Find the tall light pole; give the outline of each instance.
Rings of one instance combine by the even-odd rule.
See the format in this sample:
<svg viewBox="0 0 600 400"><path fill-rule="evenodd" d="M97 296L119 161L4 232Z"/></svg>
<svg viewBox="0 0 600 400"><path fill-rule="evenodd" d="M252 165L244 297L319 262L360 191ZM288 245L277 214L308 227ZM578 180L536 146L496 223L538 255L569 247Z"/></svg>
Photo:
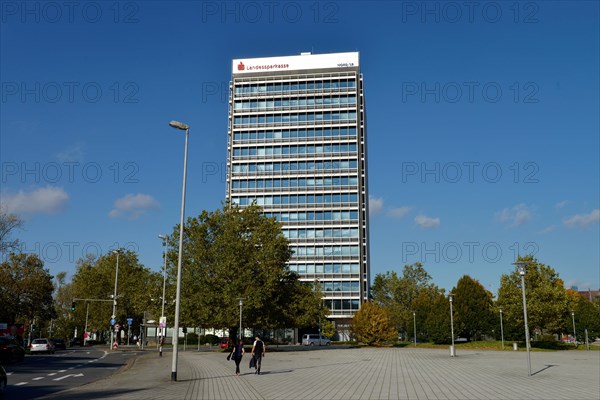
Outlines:
<svg viewBox="0 0 600 400"><path fill-rule="evenodd" d="M239 330L240 330L239 335L239 339L241 340L243 339L242 334L242 316L243 302L243 298L239 298L240 315Z"/></svg>
<svg viewBox="0 0 600 400"><path fill-rule="evenodd" d="M453 322L453 295L451 292L449 295L450 308L451 326L451 339L452 343L451 348L451 356L454 357L455 355L454 335Z"/></svg>
<svg viewBox="0 0 600 400"><path fill-rule="evenodd" d="M504 344L503 327L503 311L501 307L499 310L500 318L501 332L502 350L504 350Z"/></svg>
<svg viewBox="0 0 600 400"><path fill-rule="evenodd" d="M115 284L114 286L113 303L112 320L116 319L117 294L118 282L119 261L119 257L121 250L122 249L118 249L113 251L113 254L116 254L117 257L116 262ZM112 326L111 327L111 349L115 348L114 347L114 330L115 332L114 325Z"/></svg>
<svg viewBox="0 0 600 400"><path fill-rule="evenodd" d="M417 313L413 312L413 316L414 330L414 344L415 348L417 346L416 329L416 314Z"/></svg>
<svg viewBox="0 0 600 400"><path fill-rule="evenodd" d="M166 260L167 254L168 235L158 235L159 238L163 240L163 245L165 248L163 252L164 261L163 274L163 283L162 300L161 298L162 304L161 318L160 322L163 326L162 325L159 345L159 356L162 357L162 351L163 343L165 339L167 329L164 321L165 313L165 298L166 280L167 258Z"/></svg>
<svg viewBox="0 0 600 400"><path fill-rule="evenodd" d="M575 313L574 311L571 311L573 327L573 332L574 332L573 336L574 338L575 346L577 346L576 333L576 329L574 317Z"/></svg>
<svg viewBox="0 0 600 400"><path fill-rule="evenodd" d="M519 274L521 278L522 295L523 301L524 319L525 331L526 345L528 368L528 376L531 376L531 371L530 348L530 341L528 325L527 308L526 298L525 279L526 267L528 262L523 260L519 260L512 264L516 265L519 270Z"/></svg>
<svg viewBox="0 0 600 400"><path fill-rule="evenodd" d="M181 213L180 220L179 245L176 288L176 297L174 323L172 368L171 379L173 381L177 381L178 342L179 326L180 301L181 285L182 254L183 250L183 240L185 205L187 165L189 129L189 125L176 121L172 121L168 124L174 128L185 131L185 139L184 162L183 174L182 197Z"/></svg>

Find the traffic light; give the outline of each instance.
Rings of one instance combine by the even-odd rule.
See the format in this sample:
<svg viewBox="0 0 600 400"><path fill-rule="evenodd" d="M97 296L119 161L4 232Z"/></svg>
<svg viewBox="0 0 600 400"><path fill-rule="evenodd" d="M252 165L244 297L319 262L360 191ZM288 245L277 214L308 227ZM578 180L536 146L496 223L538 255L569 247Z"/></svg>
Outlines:
<svg viewBox="0 0 600 400"><path fill-rule="evenodd" d="M36 331L36 325L33 324L31 327L31 331L34 332Z"/></svg>
<svg viewBox="0 0 600 400"><path fill-rule="evenodd" d="M74 302L72 302L71 311L75 311L76 307L76 302L72 301Z"/></svg>
<svg viewBox="0 0 600 400"><path fill-rule="evenodd" d="M186 334L187 334L187 327L183 327L183 333Z"/></svg>

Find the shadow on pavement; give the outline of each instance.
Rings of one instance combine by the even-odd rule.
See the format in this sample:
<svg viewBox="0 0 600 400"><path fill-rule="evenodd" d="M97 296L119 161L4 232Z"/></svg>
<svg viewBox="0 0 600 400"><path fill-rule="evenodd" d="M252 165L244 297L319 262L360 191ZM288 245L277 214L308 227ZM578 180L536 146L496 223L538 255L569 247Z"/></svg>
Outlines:
<svg viewBox="0 0 600 400"><path fill-rule="evenodd" d="M559 365L554 365L550 364L548 365L547 365L543 368L538 371L532 373L531 375L533 376L542 372L552 367L557 366Z"/></svg>

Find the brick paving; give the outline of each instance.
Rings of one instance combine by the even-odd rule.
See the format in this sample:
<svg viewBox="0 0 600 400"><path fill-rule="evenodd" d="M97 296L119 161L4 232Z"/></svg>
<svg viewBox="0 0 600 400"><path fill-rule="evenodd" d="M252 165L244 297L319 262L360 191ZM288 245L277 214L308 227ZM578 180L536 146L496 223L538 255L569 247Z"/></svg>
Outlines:
<svg viewBox="0 0 600 400"><path fill-rule="evenodd" d="M171 382L171 352L160 359L157 353L149 353L137 359L131 368L120 372L107 379L57 394L55 398L66 399L233 399L425 399L600 399L600 351L535 352L531 354L533 375L528 378L526 353L507 351L457 351L457 357L450 357L448 350L403 348L363 348L345 349L328 348L306 351L268 352L263 361L263 373L259 376L248 368L249 356L244 357L241 376L235 376L235 363L226 360L226 354L219 352L179 352L178 382Z"/></svg>

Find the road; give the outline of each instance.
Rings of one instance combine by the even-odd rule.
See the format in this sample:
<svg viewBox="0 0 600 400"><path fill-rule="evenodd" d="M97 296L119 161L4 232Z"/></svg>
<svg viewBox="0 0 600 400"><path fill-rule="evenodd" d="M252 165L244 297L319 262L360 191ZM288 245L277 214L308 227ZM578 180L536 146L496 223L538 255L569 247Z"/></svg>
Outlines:
<svg viewBox="0 0 600 400"><path fill-rule="evenodd" d="M96 348L90 347L88 348L70 348L66 350L60 350L52 355L43 354L27 355L24 362L4 365L8 375L8 386L3 399L31 399L55 393L73 387L82 385L111 375L124 365L133 357L137 357L139 353L132 351L109 353L105 347Z"/></svg>

